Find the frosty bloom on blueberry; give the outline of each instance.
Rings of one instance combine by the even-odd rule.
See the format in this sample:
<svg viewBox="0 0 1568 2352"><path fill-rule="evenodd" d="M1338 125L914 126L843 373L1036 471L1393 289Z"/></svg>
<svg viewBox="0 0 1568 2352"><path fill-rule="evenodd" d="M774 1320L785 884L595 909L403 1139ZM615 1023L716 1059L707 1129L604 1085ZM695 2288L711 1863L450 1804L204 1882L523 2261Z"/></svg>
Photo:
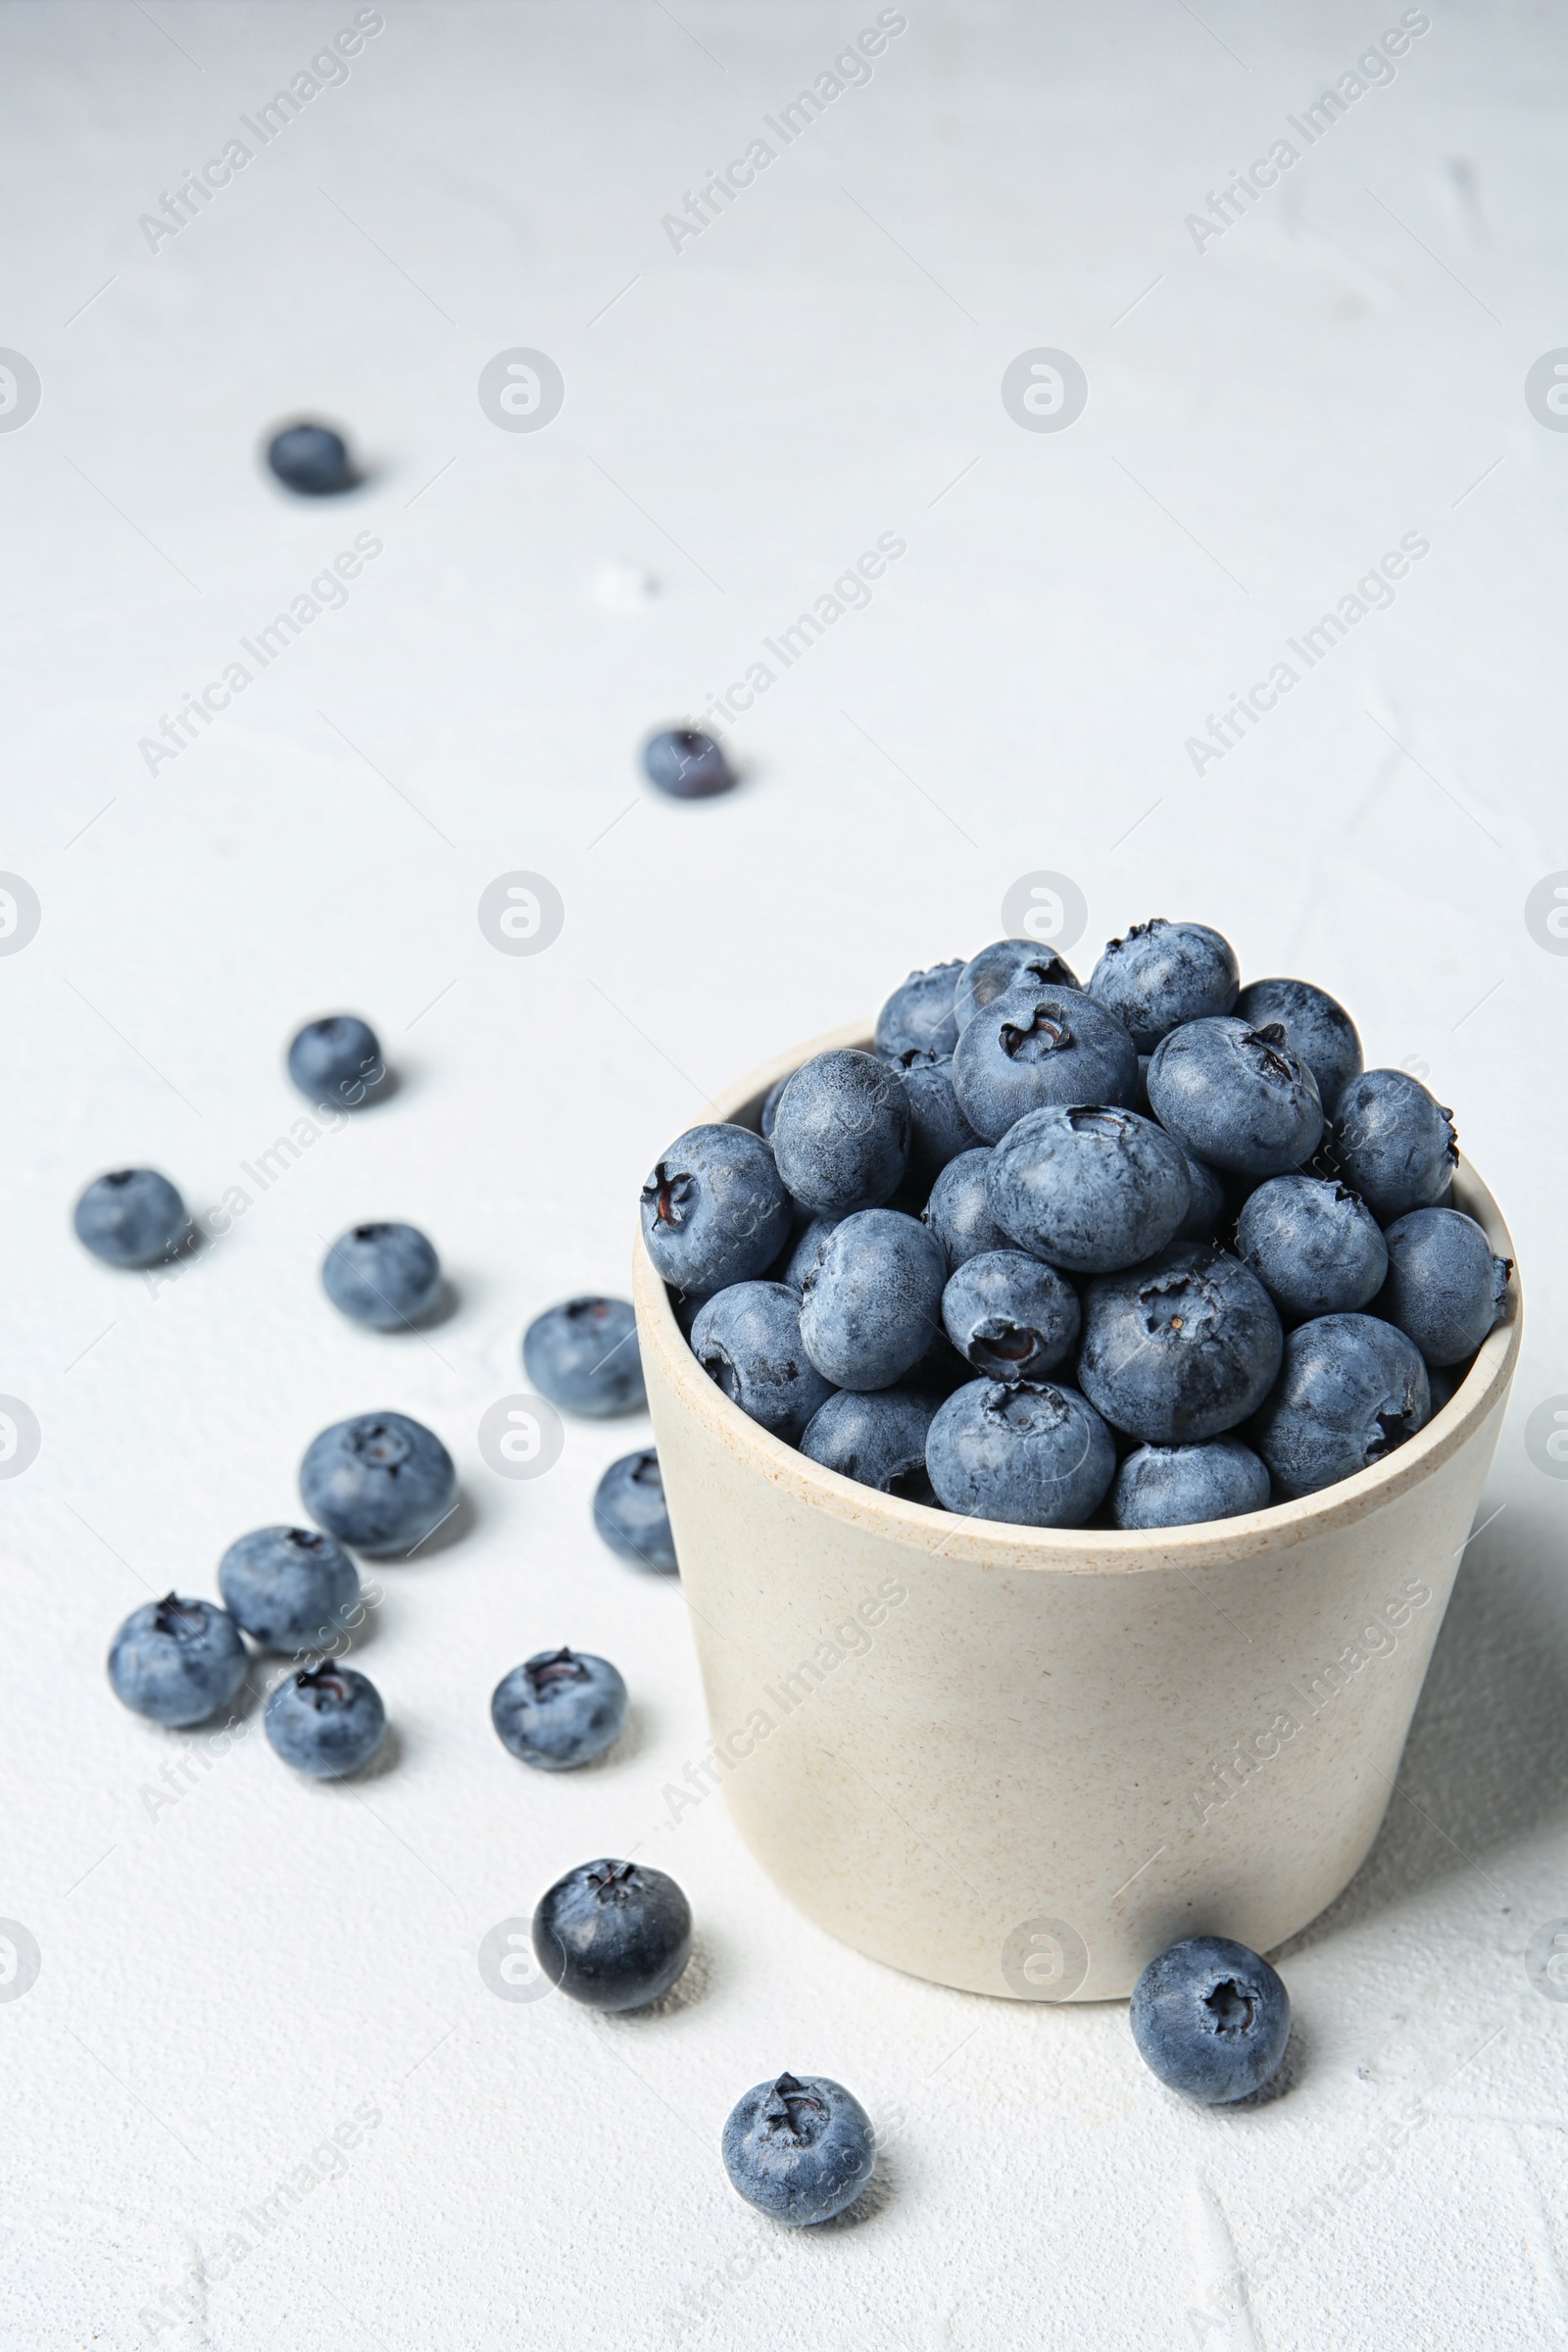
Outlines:
<svg viewBox="0 0 1568 2352"><path fill-rule="evenodd" d="M491 1697L492 1722L500 1740L515 1757L545 1771L567 1771L592 1760L610 1749L624 1728L628 1699L623 1678L607 1659L564 1648L536 1654L503 1678Z"/></svg>
<svg viewBox="0 0 1568 2352"><path fill-rule="evenodd" d="M643 1232L649 1252L664 1281L699 1296L764 1273L782 1247L790 1228L790 1201L773 1153L760 1136L739 1126L716 1124L690 1129L661 1158L643 1186L641 1204Z"/></svg>
<svg viewBox="0 0 1568 2352"><path fill-rule="evenodd" d="M1508 1310L1510 1270L1475 1220L1446 1205L1458 1152L1450 1115L1405 1071L1364 1070L1356 1027L1337 998L1312 982L1277 976L1243 985L1234 950L1210 925L1153 917L1106 944L1086 986L1051 948L1016 938L908 973L878 1011L874 1052L829 1048L772 1083L751 1122L693 1129L669 1149L643 1192L645 1242L699 1361L732 1405L820 1467L909 1502L1020 1525L1155 1530L1202 1526L1307 1496L1387 1457L1455 1394L1477 1349Z"/></svg>
<svg viewBox="0 0 1568 2352"><path fill-rule="evenodd" d="M875 2169L876 2133L864 2109L843 2085L824 2076L797 2078L786 2072L770 2082L758 2084L741 2098L724 2124L722 2157L733 2187L749 2202L773 2219L793 2227L809 2227L845 2211L861 2193Z"/></svg>
<svg viewBox="0 0 1568 2352"><path fill-rule="evenodd" d="M187 1214L179 1193L163 1175L148 1169L124 1169L102 1175L89 1184L74 1206L74 1223L77 1237L93 1254L112 1265L143 1268L172 1254L187 1230Z"/></svg>

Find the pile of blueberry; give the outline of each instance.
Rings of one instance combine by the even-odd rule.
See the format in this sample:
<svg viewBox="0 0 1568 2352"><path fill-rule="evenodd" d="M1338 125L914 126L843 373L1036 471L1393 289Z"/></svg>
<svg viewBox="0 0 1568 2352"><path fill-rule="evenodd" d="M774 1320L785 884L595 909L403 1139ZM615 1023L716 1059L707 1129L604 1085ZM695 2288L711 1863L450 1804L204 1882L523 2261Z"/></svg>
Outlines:
<svg viewBox="0 0 1568 2352"><path fill-rule="evenodd" d="M1511 1266L1448 1199L1458 1151L1450 1114L1405 1070L1365 1069L1354 1024L1334 998L1307 982L1267 978L1243 987L1232 947L1207 925L1154 919L1108 943L1086 985L1052 952L1016 938L909 977L881 1007L872 1051L818 1054L769 1092L758 1133L733 1123L691 1128L659 1160L642 1191L642 1232L700 1362L743 1412L821 1465L902 1498L980 1518L1034 1526L1157 1529L1226 1518L1311 1494L1363 1470L1414 1435L1451 1395L1503 1309Z"/></svg>

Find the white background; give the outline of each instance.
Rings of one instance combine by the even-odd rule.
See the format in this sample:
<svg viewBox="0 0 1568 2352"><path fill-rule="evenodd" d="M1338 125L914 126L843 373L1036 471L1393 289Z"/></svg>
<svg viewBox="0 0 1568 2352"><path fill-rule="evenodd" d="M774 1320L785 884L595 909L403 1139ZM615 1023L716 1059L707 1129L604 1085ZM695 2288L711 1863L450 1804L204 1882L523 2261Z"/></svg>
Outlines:
<svg viewBox="0 0 1568 2352"><path fill-rule="evenodd" d="M38 1415L39 1458L0 1491L5 1532L0 1909L38 1940L39 1981L0 2011L0 2335L21 2347L918 2346L1556 2346L1568 2331L1564 2005L1531 1986L1526 1943L1568 1905L1562 1491L1526 1454L1525 1418L1560 1389L1563 964L1526 931L1526 893L1567 860L1562 639L1568 443L1526 410L1526 368L1564 342L1563 33L1545 7L1434 5L1432 28L1249 216L1198 252L1183 220L1361 53L1398 8L910 6L908 30L724 216L675 253L660 221L874 19L875 8L398 6L351 71L156 253L137 220L353 17L352 7L154 5L5 10L0 140L7 262L0 337L39 369L43 406L0 446L7 732L0 862L38 892L42 928L0 971L6 1118L0 1385ZM906 972L995 937L1006 886L1035 867L1076 878L1096 943L1156 910L1223 926L1249 973L1304 973L1351 1005L1373 1061L1422 1063L1513 1224L1530 1302L1517 1396L1382 1839L1351 1889L1283 1956L1299 2026L1287 2095L1239 2116L1184 2111L1140 2066L1120 2008L1019 2010L906 1981L828 1941L769 1889L713 1799L658 1829L704 1726L679 1590L620 1567L589 1525L594 1479L647 1425L575 1426L549 1478L508 1485L478 1458L478 1414L515 1387L524 1320L569 1291L625 1288L635 1185L658 1149L759 1057L870 1008ZM458 1457L466 1504L454 1538L392 1569L363 1653L396 1727L385 1767L352 1787L301 1785L252 1733L217 1762L118 1708L102 1675L114 1626L153 1589L211 1593L225 1544L295 1511L294 1467L320 1425L383 1404L427 1419ZM72 1199L100 1167L150 1161L208 1208L298 1112L279 1056L298 1019L344 1005L374 1020L401 1080L394 1099L318 1143L172 1286L108 1271L70 1238ZM638 1847L689 1889L701 1944L685 1992L640 2021L497 1999L477 1973L479 1940L579 1859ZM783 2066L839 2075L887 2129L884 2184L857 2225L787 2239L733 2197L716 2147L734 2097ZM745 787L716 805L669 806L637 782L643 732L700 708L884 531L908 551L733 731ZM500 1673L561 1640L613 1656L633 1689L634 1730L606 1767L547 1782L502 1751L486 1714ZM323 1240L368 1214L411 1217L438 1242L461 1304L427 1337L378 1338L333 1316L316 1285ZM1185 742L1409 531L1431 554L1244 742L1197 777ZM366 528L385 553L198 741L150 776L137 744ZM342 420L375 471L351 502L291 502L258 468L263 430L301 410ZM482 889L513 867L554 879L566 927L537 959L497 955L475 921ZM1041 344L1080 360L1091 399L1070 431L1020 431L998 393L1006 363ZM479 410L479 368L517 344L556 359L567 401L547 431L504 434ZM314 2186L311 2152L363 2104L382 2119ZM1240 2263L1251 2316L1187 2318Z"/></svg>

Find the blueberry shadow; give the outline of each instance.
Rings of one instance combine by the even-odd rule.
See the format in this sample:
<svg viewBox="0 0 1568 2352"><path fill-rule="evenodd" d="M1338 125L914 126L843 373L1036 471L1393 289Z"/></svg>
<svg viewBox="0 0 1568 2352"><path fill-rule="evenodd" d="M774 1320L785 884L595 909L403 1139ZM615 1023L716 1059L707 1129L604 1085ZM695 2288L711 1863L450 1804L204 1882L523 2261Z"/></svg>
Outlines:
<svg viewBox="0 0 1568 2352"><path fill-rule="evenodd" d="M1545 1829L1568 1827L1568 1590L1561 1573L1562 1533L1542 1504L1530 1497L1511 1501L1466 1551L1406 1743L1387 1814L1368 1857L1344 1892L1273 1957L1286 1960L1426 1891L1480 1869L1506 1889L1506 1848Z"/></svg>
<svg viewBox="0 0 1568 2352"><path fill-rule="evenodd" d="M1229 2115L1245 2115L1263 2109L1292 2094L1305 2079L1310 2068L1311 2054L1310 2036L1304 2034L1298 2022L1293 2018L1287 2048L1279 2069L1269 2082L1246 2097L1210 2108L1210 2112L1222 2118Z"/></svg>

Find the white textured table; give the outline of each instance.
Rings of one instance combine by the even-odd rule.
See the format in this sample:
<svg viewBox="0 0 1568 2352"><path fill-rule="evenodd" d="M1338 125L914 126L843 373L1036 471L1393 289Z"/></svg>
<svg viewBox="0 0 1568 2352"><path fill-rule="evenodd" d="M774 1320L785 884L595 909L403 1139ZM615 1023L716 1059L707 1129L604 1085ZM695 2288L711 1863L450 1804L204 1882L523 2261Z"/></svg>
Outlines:
<svg viewBox="0 0 1568 2352"><path fill-rule="evenodd" d="M37 1416L38 1457L0 1488L6 1541L1 1904L42 1957L1 1988L3 2338L43 2347L921 2346L1558 2346L1568 2330L1563 2138L1568 2011L1526 1969L1531 1936L1568 1909L1563 1492L1526 1447L1527 1418L1568 1384L1561 1348L1564 965L1525 897L1564 862L1562 599L1568 437L1525 371L1562 340L1561 30L1531 8L1442 8L1360 97L1345 82L1383 22L1358 10L917 8L817 117L797 105L878 10L397 6L314 95L296 81L355 9L12 5L0 24L8 264L0 338L38 371L38 414L0 441L9 721L0 863L37 893L38 935L0 963L6 1118L0 1387ZM479 1458L478 1415L514 1388L524 1319L574 1288L624 1289L633 1188L657 1149L754 1059L869 1007L905 971L995 937L1009 885L1042 869L1073 878L1095 941L1154 910L1221 923L1250 971L1303 971L1353 1006L1371 1058L1429 1069L1518 1236L1531 1303L1518 1396L1383 1837L1356 1884L1284 1957L1299 2027L1289 2093L1242 2116L1186 2113L1141 2068L1121 2009L1018 2010L906 1981L829 1943L771 1892L711 1798L659 1827L705 1735L679 1592L620 1568L590 1529L592 1482L647 1426L575 1427L550 1477L508 1484ZM353 1788L301 1787L251 1733L220 1756L121 1711L102 1675L112 1629L154 1587L210 1592L227 1541L295 1510L294 1465L318 1426L379 1404L428 1419L458 1455L467 1506L455 1537L389 1570L363 1654L397 1726L389 1767ZM481 1939L579 1858L636 1846L686 1885L702 1929L687 1997L643 2021L495 1998L475 1964ZM786 2239L730 2193L716 2135L739 2090L784 2065L842 2076L886 2128L885 2190L857 2226ZM513 1764L486 1720L498 1674L558 1640L612 1654L634 1688L635 1734L612 1766L551 1783ZM453 1270L460 1308L427 1338L378 1339L333 1317L316 1288L323 1236L374 1213L426 1225ZM149 1160L234 1223L172 1284L112 1275L70 1239L69 1201L98 1167ZM342 1004L376 1021L401 1077L394 1101L267 1162L299 1114L278 1060L296 1019ZM638 787L634 745L752 672L732 800L678 808ZM344 505L289 503L257 470L262 428L301 408L344 419L375 477ZM475 919L486 885L516 868L549 876L566 916L548 954L498 955ZM557 363L566 405L545 431L498 431L475 396L484 364L520 347ZM1004 368L1042 347L1078 361L1089 405L1066 431L1020 430L999 394ZM831 588L876 544L900 543L868 596ZM380 543L339 601L329 567L360 532ZM1358 581L1419 540L1390 601ZM733 158L728 197L666 226ZM182 175L249 144L163 218Z"/></svg>

